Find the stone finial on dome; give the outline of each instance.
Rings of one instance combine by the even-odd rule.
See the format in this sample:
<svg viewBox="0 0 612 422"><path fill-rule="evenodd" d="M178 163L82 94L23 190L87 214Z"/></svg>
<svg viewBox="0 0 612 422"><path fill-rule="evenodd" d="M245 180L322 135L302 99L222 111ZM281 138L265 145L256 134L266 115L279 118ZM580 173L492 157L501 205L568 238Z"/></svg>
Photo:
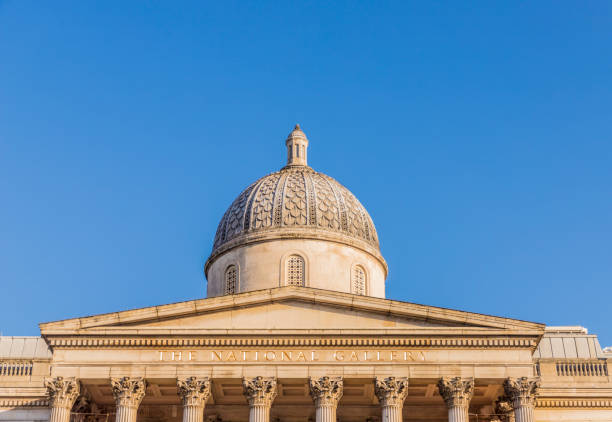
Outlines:
<svg viewBox="0 0 612 422"><path fill-rule="evenodd" d="M296 124L293 130L286 139L287 153L287 166L307 166L307 150L309 142L305 134L301 129L299 124Z"/></svg>

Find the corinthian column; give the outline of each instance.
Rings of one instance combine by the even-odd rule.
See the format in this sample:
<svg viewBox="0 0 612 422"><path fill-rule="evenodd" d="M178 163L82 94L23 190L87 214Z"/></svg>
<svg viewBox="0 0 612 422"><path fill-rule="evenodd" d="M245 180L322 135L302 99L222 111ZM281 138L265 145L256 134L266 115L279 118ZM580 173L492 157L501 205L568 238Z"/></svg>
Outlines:
<svg viewBox="0 0 612 422"><path fill-rule="evenodd" d="M80 392L79 382L74 378L65 378L61 377L46 379L45 384L49 398L51 411L50 422L69 422L71 409Z"/></svg>
<svg viewBox="0 0 612 422"><path fill-rule="evenodd" d="M112 391L116 404L116 422L136 422L138 408L145 394L146 386L146 381L141 377L124 377L122 378L111 378Z"/></svg>
<svg viewBox="0 0 612 422"><path fill-rule="evenodd" d="M339 401L343 394L343 381L341 377L331 377L325 376L318 379L310 378L309 384L310 388L310 393L315 403L316 411L316 422L336 422L336 411Z"/></svg>
<svg viewBox="0 0 612 422"><path fill-rule="evenodd" d="M400 378L392 377L382 379L376 378L375 383L375 393L382 407L382 422L402 422L402 411L403 405L408 393L408 378L404 377Z"/></svg>
<svg viewBox="0 0 612 422"><path fill-rule="evenodd" d="M210 395L210 381L208 377L201 378L189 377L188 379L177 379L178 393L182 400L183 404L183 422L203 422L204 410L205 404Z"/></svg>
<svg viewBox="0 0 612 422"><path fill-rule="evenodd" d="M540 384L540 379L536 377L535 378L522 377L518 378L509 378L505 380L503 385L505 392L508 397L514 411L515 418L516 422L534 422L534 410L536 398Z"/></svg>
<svg viewBox="0 0 612 422"><path fill-rule="evenodd" d="M444 400L448 409L448 418L449 422L469 422L468 414L469 404L472 397L473 396L474 384L473 378L449 377L444 377L438 381L438 386L440 394Z"/></svg>
<svg viewBox="0 0 612 422"><path fill-rule="evenodd" d="M277 395L277 383L275 378L272 377L268 378L259 376L251 379L243 378L243 383L244 393L247 398L250 407L249 410L249 422L269 422L270 410L272 403Z"/></svg>

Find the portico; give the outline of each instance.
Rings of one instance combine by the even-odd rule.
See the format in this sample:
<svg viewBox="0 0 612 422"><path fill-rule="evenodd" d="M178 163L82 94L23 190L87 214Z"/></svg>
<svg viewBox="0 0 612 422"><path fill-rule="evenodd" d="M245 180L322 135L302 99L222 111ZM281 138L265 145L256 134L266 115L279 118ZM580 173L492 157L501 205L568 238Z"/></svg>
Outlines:
<svg viewBox="0 0 612 422"><path fill-rule="evenodd" d="M297 287L278 288L51 323L41 325L42 334L54 351L53 378L68 382L118 422L133 422L137 420L182 420L188 422L211 420L263 422L273 420L330 422L337 420L398 422L402 420L466 421L469 413L494 415L495 402L505 394L504 385L515 385L522 378L535 382L532 354L544 329L539 324L374 298L362 298L350 294ZM518 400L515 407L533 406L534 401ZM67 422L60 412L51 422ZM524 422L532 420L527 411Z"/></svg>

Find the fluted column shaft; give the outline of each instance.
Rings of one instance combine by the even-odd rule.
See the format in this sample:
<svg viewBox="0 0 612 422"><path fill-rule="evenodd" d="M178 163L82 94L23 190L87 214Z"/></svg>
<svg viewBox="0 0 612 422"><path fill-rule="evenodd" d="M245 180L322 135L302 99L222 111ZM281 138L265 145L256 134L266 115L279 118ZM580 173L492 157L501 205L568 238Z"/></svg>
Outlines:
<svg viewBox="0 0 612 422"><path fill-rule="evenodd" d="M116 422L135 422L137 419L137 412L138 408L133 406L123 405L121 406L117 406L116 413Z"/></svg>
<svg viewBox="0 0 612 422"><path fill-rule="evenodd" d="M270 416L270 410L272 403L276 397L277 393L277 384L276 379L271 377L269 378L259 376L251 379L243 378L243 383L244 393L247 398L249 405L249 422L269 422Z"/></svg>
<svg viewBox="0 0 612 422"><path fill-rule="evenodd" d="M49 398L49 402L51 410L50 417L50 422L69 422L71 410L80 393L80 386L78 381L74 378L55 377L45 380L45 385Z"/></svg>
<svg viewBox="0 0 612 422"><path fill-rule="evenodd" d="M116 406L116 422L136 422L138 408L145 394L146 386L146 381L140 377L124 377L122 378L111 378L111 384Z"/></svg>
<svg viewBox="0 0 612 422"><path fill-rule="evenodd" d="M382 422L402 422L402 405L387 405L381 407L382 411Z"/></svg>
<svg viewBox="0 0 612 422"><path fill-rule="evenodd" d="M51 408L50 418L50 422L69 422L70 418L71 409L65 407L61 407L53 406Z"/></svg>
<svg viewBox="0 0 612 422"><path fill-rule="evenodd" d="M375 378L375 393L381 405L382 418L381 418L382 422L402 422L402 411L403 405L408 393L408 379L405 377L398 378L394 377L389 377L383 379Z"/></svg>
<svg viewBox="0 0 612 422"><path fill-rule="evenodd" d="M449 422L468 422L469 420L468 412L468 408L464 406L453 406L448 409L448 416Z"/></svg>
<svg viewBox="0 0 612 422"><path fill-rule="evenodd" d="M210 381L208 377L199 378L195 377L191 377L177 380L178 394L182 401L183 405L183 422L203 422L205 404L211 393L210 386Z"/></svg>
<svg viewBox="0 0 612 422"><path fill-rule="evenodd" d="M343 381L341 377L329 377L325 376L317 379L311 378L309 382L311 396L315 404L316 412L315 411L316 422L336 422L336 412L339 400L340 400L343 394Z"/></svg>
<svg viewBox="0 0 612 422"><path fill-rule="evenodd" d="M515 417L515 421L518 422L534 422L534 410L533 406L518 406L514 411Z"/></svg>
<svg viewBox="0 0 612 422"><path fill-rule="evenodd" d="M474 383L473 378L449 377L445 377L439 380L438 385L439 391L447 406L448 410L448 418L449 422L468 422L469 418L468 413L470 401L473 395Z"/></svg>
<svg viewBox="0 0 612 422"><path fill-rule="evenodd" d="M249 411L249 422L269 422L270 408L271 406L264 404L255 404L250 406Z"/></svg>
<svg viewBox="0 0 612 422"><path fill-rule="evenodd" d="M316 408L315 417L316 422L336 422L336 415L337 405L321 405L323 404L316 405L315 403Z"/></svg>
<svg viewBox="0 0 612 422"><path fill-rule="evenodd" d="M188 405L183 407L183 419L182 417L183 422L203 422L204 410L204 406L198 406Z"/></svg>
<svg viewBox="0 0 612 422"><path fill-rule="evenodd" d="M534 413L535 403L540 383L540 379L537 377L532 378L524 377L518 378L509 378L504 381L504 390L514 410L515 422L534 422Z"/></svg>

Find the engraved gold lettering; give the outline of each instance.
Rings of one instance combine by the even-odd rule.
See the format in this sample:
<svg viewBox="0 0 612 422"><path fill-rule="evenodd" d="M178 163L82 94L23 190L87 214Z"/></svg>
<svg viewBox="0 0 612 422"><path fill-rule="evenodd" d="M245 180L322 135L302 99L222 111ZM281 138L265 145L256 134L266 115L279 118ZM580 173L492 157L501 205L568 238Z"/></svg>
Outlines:
<svg viewBox="0 0 612 422"><path fill-rule="evenodd" d="M281 359L282 361L286 360L291 361L292 359L292 352L282 351L281 354Z"/></svg>
<svg viewBox="0 0 612 422"><path fill-rule="evenodd" d="M319 361L319 357L316 351L312 351L311 354L311 360L314 361Z"/></svg>
<svg viewBox="0 0 612 422"><path fill-rule="evenodd" d="M267 361L275 360L276 358L276 353L272 351L268 351L264 353L264 356Z"/></svg>
<svg viewBox="0 0 612 422"><path fill-rule="evenodd" d="M344 359L344 352L342 351L335 351L333 357L334 355L334 359L338 361L343 361Z"/></svg>
<svg viewBox="0 0 612 422"><path fill-rule="evenodd" d="M352 351L351 354L350 360L353 361L359 361L359 359L357 353L358 352Z"/></svg>
<svg viewBox="0 0 612 422"><path fill-rule="evenodd" d="M306 362L306 358L304 354L304 352L300 351L299 352L296 359L298 361L302 360L302 361Z"/></svg>
<svg viewBox="0 0 612 422"><path fill-rule="evenodd" d="M215 351L211 351L211 360L213 360L214 362L215 359L219 361L222 361L222 357L221 352Z"/></svg>
<svg viewBox="0 0 612 422"><path fill-rule="evenodd" d="M237 361L237 359L234 352L232 351L230 351L227 355L225 360L228 361Z"/></svg>

